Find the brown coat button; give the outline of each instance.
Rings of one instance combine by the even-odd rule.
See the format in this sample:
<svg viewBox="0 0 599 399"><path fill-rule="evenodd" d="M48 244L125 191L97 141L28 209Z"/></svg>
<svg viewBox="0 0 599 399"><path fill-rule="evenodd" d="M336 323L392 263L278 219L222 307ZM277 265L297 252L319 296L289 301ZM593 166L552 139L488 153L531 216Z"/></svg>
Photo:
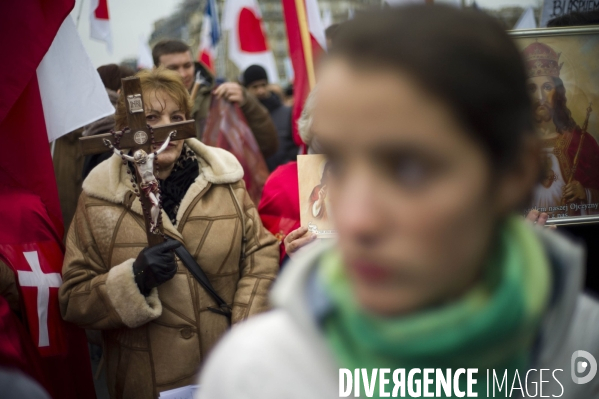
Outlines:
<svg viewBox="0 0 599 399"><path fill-rule="evenodd" d="M181 337L185 339L190 339L193 335L194 334L191 328L189 327L185 327L180 330Z"/></svg>

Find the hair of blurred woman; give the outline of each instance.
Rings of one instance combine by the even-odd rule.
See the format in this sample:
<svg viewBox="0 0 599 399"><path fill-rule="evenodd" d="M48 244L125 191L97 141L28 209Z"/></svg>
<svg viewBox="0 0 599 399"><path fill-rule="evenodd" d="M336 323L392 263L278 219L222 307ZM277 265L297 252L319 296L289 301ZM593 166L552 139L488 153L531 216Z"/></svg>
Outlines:
<svg viewBox="0 0 599 399"><path fill-rule="evenodd" d="M330 53L350 60L353 67L361 69L389 67L406 73L425 90L448 104L472 138L482 146L498 169L506 167L516 159L512 154L516 153L524 135L533 133L532 106L525 84L527 76L518 50L499 23L491 17L474 10L449 10L444 6L426 8L414 7L403 9L387 9L384 14L374 18L368 14L362 16L359 21L350 21L340 26L336 38L336 44ZM426 24L412 23L421 20L428 20Z"/></svg>

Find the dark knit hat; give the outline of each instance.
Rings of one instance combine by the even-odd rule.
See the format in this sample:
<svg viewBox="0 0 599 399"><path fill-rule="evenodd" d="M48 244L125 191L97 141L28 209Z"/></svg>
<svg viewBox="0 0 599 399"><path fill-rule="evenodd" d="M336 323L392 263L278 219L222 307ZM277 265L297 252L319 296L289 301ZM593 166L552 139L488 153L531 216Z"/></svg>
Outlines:
<svg viewBox="0 0 599 399"><path fill-rule="evenodd" d="M262 66L256 65L251 65L244 71L243 76L243 83L245 87L246 87L255 82L260 80L264 80L268 81L268 77L266 71Z"/></svg>

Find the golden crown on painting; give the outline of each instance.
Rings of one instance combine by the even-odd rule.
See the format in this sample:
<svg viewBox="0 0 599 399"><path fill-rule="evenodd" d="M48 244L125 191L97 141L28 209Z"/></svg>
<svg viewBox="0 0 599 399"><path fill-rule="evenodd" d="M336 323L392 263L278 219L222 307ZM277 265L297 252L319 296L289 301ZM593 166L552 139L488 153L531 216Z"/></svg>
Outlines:
<svg viewBox="0 0 599 399"><path fill-rule="evenodd" d="M563 63L559 64L560 53L555 52L551 47L543 43L535 42L526 47L523 52L524 59L529 77L544 76L549 76L557 78L559 77L561 68Z"/></svg>

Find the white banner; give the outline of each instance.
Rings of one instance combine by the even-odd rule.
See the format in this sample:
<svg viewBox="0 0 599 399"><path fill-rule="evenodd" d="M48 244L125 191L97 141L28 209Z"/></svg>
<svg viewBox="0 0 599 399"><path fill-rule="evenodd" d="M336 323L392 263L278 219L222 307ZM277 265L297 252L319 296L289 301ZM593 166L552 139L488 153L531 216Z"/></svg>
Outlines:
<svg viewBox="0 0 599 399"><path fill-rule="evenodd" d="M67 16L50 47L37 69L38 84L43 107L49 141L53 141L65 134L113 113L114 109L108 98L106 91L98 73L92 64L84 48L71 16Z"/></svg>
<svg viewBox="0 0 599 399"><path fill-rule="evenodd" d="M549 20L574 12L584 12L588 11L599 10L599 0L545 0L544 3L541 18L540 27L546 27Z"/></svg>

